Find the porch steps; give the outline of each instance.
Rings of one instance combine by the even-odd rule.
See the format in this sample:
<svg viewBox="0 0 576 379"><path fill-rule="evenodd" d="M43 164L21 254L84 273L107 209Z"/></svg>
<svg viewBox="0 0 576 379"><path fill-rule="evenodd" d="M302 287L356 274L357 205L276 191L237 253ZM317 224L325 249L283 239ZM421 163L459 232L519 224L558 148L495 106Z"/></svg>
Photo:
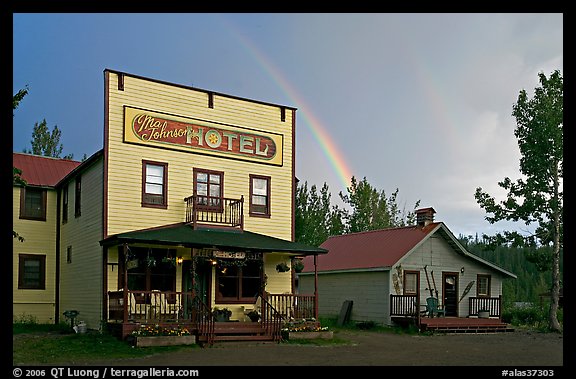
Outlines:
<svg viewBox="0 0 576 379"><path fill-rule="evenodd" d="M223 342L236 341L234 342L244 341L273 342L273 338L271 335L267 335L265 330L262 328L260 323L256 322L215 322L214 331L215 335L214 338L214 342ZM206 337L200 337L198 342L206 342Z"/></svg>
<svg viewBox="0 0 576 379"><path fill-rule="evenodd" d="M504 323L500 325L428 325L422 330L427 331L445 333L499 333L512 332L515 330Z"/></svg>

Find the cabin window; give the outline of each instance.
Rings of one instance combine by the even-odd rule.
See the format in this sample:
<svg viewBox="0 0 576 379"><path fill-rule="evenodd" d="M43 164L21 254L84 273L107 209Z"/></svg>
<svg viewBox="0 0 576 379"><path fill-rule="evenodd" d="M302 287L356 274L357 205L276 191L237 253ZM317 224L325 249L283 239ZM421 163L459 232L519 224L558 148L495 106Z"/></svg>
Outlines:
<svg viewBox="0 0 576 379"><path fill-rule="evenodd" d="M490 297L490 291L491 279L490 275L477 275L477 296L480 297Z"/></svg>
<svg viewBox="0 0 576 379"><path fill-rule="evenodd" d="M270 217L270 177L264 176L250 175L250 203L249 210L251 216L257 216Z"/></svg>
<svg viewBox="0 0 576 379"><path fill-rule="evenodd" d="M46 213L47 191L44 189L27 186L21 188L20 211L20 218L23 219L43 221L46 221Z"/></svg>
<svg viewBox="0 0 576 379"><path fill-rule="evenodd" d="M148 161L143 161L143 171L142 176L143 180L142 187L142 207L150 207L167 208L167 163L154 162Z"/></svg>
<svg viewBox="0 0 576 379"><path fill-rule="evenodd" d="M403 288L405 296L406 295L417 295L418 293L418 289L419 273L416 271L404 271L404 284Z"/></svg>
<svg viewBox="0 0 576 379"><path fill-rule="evenodd" d="M38 289L45 290L45 283L46 255L19 254L19 264L18 287L20 289Z"/></svg>
<svg viewBox="0 0 576 379"><path fill-rule="evenodd" d="M216 302L224 303L225 302L231 303L236 302L253 302L256 297L260 294L261 282L261 266L260 261L252 260L246 261L244 265L238 265L232 260L223 260L216 266L216 284L217 288L216 295Z"/></svg>
<svg viewBox="0 0 576 379"><path fill-rule="evenodd" d="M197 169L194 169L194 195L196 198L196 203L203 209L221 211L222 207L223 189L223 173L221 172Z"/></svg>

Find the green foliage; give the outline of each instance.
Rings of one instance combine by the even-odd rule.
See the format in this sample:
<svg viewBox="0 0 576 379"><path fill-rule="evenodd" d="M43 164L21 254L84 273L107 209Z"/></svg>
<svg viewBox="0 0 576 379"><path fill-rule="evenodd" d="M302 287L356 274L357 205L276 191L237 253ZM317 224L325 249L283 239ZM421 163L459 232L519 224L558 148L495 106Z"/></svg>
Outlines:
<svg viewBox="0 0 576 379"><path fill-rule="evenodd" d="M545 332L554 331L553 329L549 328L548 316L550 305L551 304L547 303L540 306L538 304L526 307L508 307L503 310L502 315L502 321L514 326L538 330ZM561 307L557 312L557 317L560 323L563 324L563 310Z"/></svg>
<svg viewBox="0 0 576 379"><path fill-rule="evenodd" d="M539 73L540 87L535 88L534 97L529 99L526 90L521 90L517 102L513 106L512 114L516 119L517 126L514 132L521 154L519 171L524 177L513 182L508 176L497 184L507 192L506 199L499 202L493 197L478 187L474 195L478 203L487 213L486 220L491 223L505 220L517 222L521 221L528 225L535 222L537 226L534 234L528 235L508 231L484 238L492 245L507 244L515 247L522 246L553 246L549 254L542 250L530 257L541 270L550 270L552 278L552 306L549 313L550 329L560 330L557 314L560 283L560 252L563 246L563 79L560 71L556 70L547 78L544 73Z"/></svg>
<svg viewBox="0 0 576 379"><path fill-rule="evenodd" d="M415 219L415 212L410 212L406 213L405 209L400 209L397 203L397 198L399 191L397 188L388 199L384 190L379 191L370 185L365 176L359 183L354 176L351 179L351 186L347 189L348 194L339 193L340 197L344 203L350 205L351 211L345 211L344 215L347 225L346 231L350 233L394 227L399 227L408 225L413 223ZM414 207L415 210L421 201L417 201Z"/></svg>
<svg viewBox="0 0 576 379"><path fill-rule="evenodd" d="M17 94L13 95L13 110L16 110L18 107L23 98L27 95L29 90L28 85L26 85L24 89L19 90Z"/></svg>
<svg viewBox="0 0 576 379"><path fill-rule="evenodd" d="M24 149L24 152L32 154L45 156L49 157L60 158L63 148L62 144L60 143L61 133L56 124L53 128L51 133L50 132L45 119L39 123L35 123L31 141L32 149L28 150ZM64 157L66 159L72 159L72 154Z"/></svg>

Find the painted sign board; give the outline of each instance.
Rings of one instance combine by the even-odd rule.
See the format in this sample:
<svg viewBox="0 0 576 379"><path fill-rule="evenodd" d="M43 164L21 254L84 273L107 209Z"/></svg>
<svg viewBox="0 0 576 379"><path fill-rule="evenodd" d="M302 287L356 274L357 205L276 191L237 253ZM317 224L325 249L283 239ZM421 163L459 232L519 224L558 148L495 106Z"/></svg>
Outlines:
<svg viewBox="0 0 576 379"><path fill-rule="evenodd" d="M125 106L124 111L124 142L157 147L161 147L178 150L245 160L281 166L282 164L283 135L230 125L211 122Z"/></svg>

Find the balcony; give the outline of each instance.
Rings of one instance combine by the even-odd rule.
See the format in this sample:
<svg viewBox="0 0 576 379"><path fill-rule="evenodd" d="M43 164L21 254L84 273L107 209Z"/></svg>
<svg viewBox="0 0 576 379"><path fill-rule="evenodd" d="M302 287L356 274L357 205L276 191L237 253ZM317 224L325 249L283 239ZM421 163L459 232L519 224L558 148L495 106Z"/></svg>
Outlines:
<svg viewBox="0 0 576 379"><path fill-rule="evenodd" d="M243 196L239 199L192 195L184 199L186 203L186 223L192 224L195 229L199 224L206 225L214 225L238 228L243 230Z"/></svg>

